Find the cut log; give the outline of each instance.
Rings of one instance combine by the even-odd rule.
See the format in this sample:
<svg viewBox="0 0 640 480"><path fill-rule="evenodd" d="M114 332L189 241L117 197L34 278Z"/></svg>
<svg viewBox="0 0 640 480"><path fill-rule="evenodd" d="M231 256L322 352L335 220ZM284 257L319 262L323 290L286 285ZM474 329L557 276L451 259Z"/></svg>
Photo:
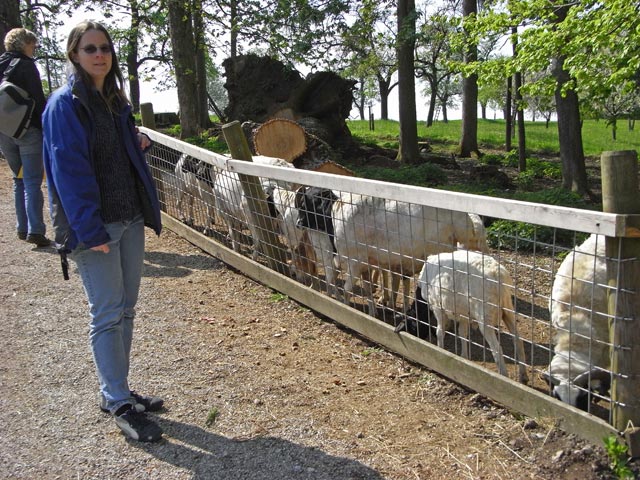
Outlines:
<svg viewBox="0 0 640 480"><path fill-rule="evenodd" d="M314 171L326 173L330 173L338 175L352 176L356 176L355 172L337 163L330 160L328 160L313 169Z"/></svg>
<svg viewBox="0 0 640 480"><path fill-rule="evenodd" d="M276 118L266 122L256 129L253 138L253 142L255 149L258 154L272 157L280 158L290 162L301 156L305 152L307 147L305 130L300 125L293 121L281 118Z"/></svg>

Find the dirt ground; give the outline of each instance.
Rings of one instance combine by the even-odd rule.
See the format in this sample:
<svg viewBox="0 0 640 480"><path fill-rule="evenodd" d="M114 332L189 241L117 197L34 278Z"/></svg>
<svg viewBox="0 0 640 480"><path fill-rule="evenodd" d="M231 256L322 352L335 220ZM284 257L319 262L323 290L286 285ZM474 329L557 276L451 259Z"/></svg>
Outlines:
<svg viewBox="0 0 640 480"><path fill-rule="evenodd" d="M158 238L148 231L144 274L136 324L130 381L136 390L164 396L167 409L154 416L166 433L158 444L140 444L126 440L110 418L97 408L97 383L88 343L88 310L77 271L72 267L70 281L63 281L58 257L52 249L36 249L16 238L9 169L0 161L0 273L2 280L0 307L4 329L0 341L0 479L94 478L267 480L288 479L330 480L365 479L613 479L602 445L589 445L547 423L523 417L428 370L412 364L236 272L167 230Z"/></svg>

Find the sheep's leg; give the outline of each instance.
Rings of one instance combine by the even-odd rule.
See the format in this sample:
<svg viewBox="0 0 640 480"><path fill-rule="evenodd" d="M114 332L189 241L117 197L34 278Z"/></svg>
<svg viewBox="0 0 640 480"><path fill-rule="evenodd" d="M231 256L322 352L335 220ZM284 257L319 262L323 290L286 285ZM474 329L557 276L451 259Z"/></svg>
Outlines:
<svg viewBox="0 0 640 480"><path fill-rule="evenodd" d="M226 219L228 224L228 228L229 236L233 250L238 253L241 253L241 244L239 234L236 229L234 223L230 219Z"/></svg>
<svg viewBox="0 0 640 480"><path fill-rule="evenodd" d="M400 278L401 276L403 288L403 309L406 313L407 308L408 309L411 302L409 294L411 286L411 279L408 277L399 275Z"/></svg>
<svg viewBox="0 0 640 480"><path fill-rule="evenodd" d="M444 336L449 322L448 317L444 310L439 308L433 308L433 312L436 318L437 322L437 327L436 331L437 343L438 347L444 349Z"/></svg>
<svg viewBox="0 0 640 480"><path fill-rule="evenodd" d="M325 281L328 295L339 300L340 300L340 294L337 287L337 269L334 264L333 258L334 256L333 251L326 248L321 248L316 250L316 257L320 257L325 270Z"/></svg>
<svg viewBox="0 0 640 480"><path fill-rule="evenodd" d="M181 220L182 221L186 223L186 219L184 213L183 215L182 206L183 202L185 193L183 190L179 190L178 193L178 197L176 203L176 207Z"/></svg>
<svg viewBox="0 0 640 480"><path fill-rule="evenodd" d="M375 268L371 274L371 281L372 285L378 285L381 290L381 294L378 298L378 303L383 305L388 306L389 302L389 297L387 287L387 275L385 271L380 268Z"/></svg>
<svg viewBox="0 0 640 480"><path fill-rule="evenodd" d="M485 339L489 345L493 356L498 368L500 375L508 376L508 372L506 366L502 349L500 344L497 338L496 333L492 325L486 325L483 321L480 325L480 329Z"/></svg>
<svg viewBox="0 0 640 480"><path fill-rule="evenodd" d="M387 295L390 308L395 311L396 307L396 303L397 293L399 289L401 279L399 274L394 272L390 272L391 278L390 290Z"/></svg>
<svg viewBox="0 0 640 480"><path fill-rule="evenodd" d="M353 290L355 271L358 270L356 261L349 259L347 262L347 269L345 281L343 288L344 292L343 301L346 305L350 305L350 297Z"/></svg>
<svg viewBox="0 0 640 480"><path fill-rule="evenodd" d="M515 315L512 309L502 308L502 318L509 331L513 334L514 340L514 360L517 364L518 376L518 381L522 383L528 383L528 376L525 363L526 359L523 342L518 333Z"/></svg>
<svg viewBox="0 0 640 480"><path fill-rule="evenodd" d="M458 335L460 336L461 346L461 353L463 358L468 359L470 358L470 322L466 319L458 322Z"/></svg>
<svg viewBox="0 0 640 480"><path fill-rule="evenodd" d="M193 195L189 193L187 193L188 197L188 212L189 216L188 223L190 226L194 226L195 224L194 207L194 201L195 199Z"/></svg>

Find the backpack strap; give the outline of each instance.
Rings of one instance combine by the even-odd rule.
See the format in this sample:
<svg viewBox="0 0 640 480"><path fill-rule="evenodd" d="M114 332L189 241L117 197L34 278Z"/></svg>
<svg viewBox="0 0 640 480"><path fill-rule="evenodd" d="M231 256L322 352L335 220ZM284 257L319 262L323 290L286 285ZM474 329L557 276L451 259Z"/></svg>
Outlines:
<svg viewBox="0 0 640 480"><path fill-rule="evenodd" d="M8 81L10 75L18 64L20 60L20 58L14 58L10 63L9 65L4 71L2 79L0 79L0 82L7 80Z"/></svg>

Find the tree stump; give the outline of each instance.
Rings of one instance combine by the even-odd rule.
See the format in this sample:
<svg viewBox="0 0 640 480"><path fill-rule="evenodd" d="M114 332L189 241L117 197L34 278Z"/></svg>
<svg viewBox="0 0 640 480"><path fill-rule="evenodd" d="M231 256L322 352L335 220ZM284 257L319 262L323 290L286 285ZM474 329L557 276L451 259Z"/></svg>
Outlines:
<svg viewBox="0 0 640 480"><path fill-rule="evenodd" d="M306 134L304 129L297 123L286 119L279 118L270 120L259 126L253 135L253 142L256 153L262 155L284 159L290 163L304 153L307 148Z"/></svg>

